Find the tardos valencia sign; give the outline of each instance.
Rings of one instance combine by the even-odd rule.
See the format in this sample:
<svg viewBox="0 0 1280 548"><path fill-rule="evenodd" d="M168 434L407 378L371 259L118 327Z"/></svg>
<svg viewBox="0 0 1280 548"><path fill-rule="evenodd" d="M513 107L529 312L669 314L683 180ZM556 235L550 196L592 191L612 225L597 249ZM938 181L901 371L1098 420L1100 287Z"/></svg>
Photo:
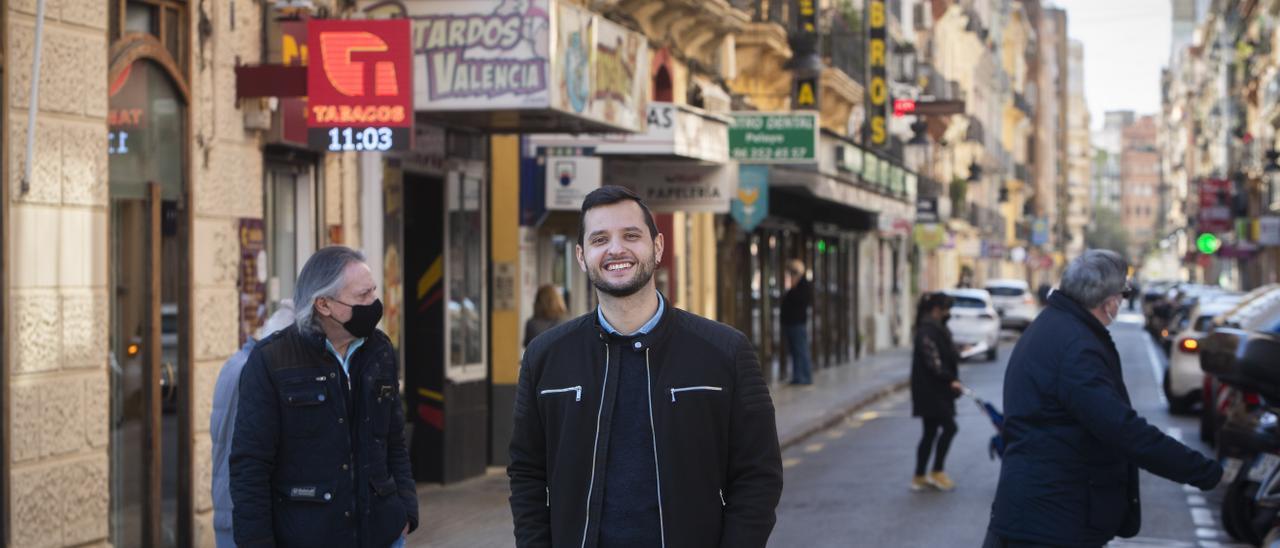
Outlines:
<svg viewBox="0 0 1280 548"><path fill-rule="evenodd" d="M307 66L308 107L307 112L308 142L310 147L331 152L404 150L409 148L413 117L413 86L410 41L410 22L404 19L384 20L313 20L308 21L309 62Z"/></svg>

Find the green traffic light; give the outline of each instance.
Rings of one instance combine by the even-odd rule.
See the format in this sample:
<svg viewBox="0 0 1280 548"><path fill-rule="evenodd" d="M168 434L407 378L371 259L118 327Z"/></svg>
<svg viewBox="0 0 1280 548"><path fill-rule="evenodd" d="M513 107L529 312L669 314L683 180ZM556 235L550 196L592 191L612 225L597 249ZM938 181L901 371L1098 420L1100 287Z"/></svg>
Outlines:
<svg viewBox="0 0 1280 548"><path fill-rule="evenodd" d="M1196 243L1197 249L1202 253L1207 255L1212 254L1219 250L1222 244L1222 243L1219 237L1212 233L1203 233L1197 238Z"/></svg>
<svg viewBox="0 0 1280 548"><path fill-rule="evenodd" d="M817 244L818 252L820 254L825 254L827 246L825 240L820 239Z"/></svg>

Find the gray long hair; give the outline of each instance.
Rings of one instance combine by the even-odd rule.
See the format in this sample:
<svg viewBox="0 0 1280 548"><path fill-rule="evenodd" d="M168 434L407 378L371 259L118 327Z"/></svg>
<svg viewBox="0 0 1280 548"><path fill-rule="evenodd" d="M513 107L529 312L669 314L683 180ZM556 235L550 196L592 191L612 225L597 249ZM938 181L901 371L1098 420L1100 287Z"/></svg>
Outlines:
<svg viewBox="0 0 1280 548"><path fill-rule="evenodd" d="M315 302L318 297L334 298L346 283L344 269L353 262L365 262L365 257L361 252L342 246L330 246L318 250L307 260L298 277L295 287L294 300L296 312L296 324L303 333L311 333L320 331L318 320L315 316Z"/></svg>
<svg viewBox="0 0 1280 548"><path fill-rule="evenodd" d="M1059 290L1086 308L1091 310L1102 304L1109 297L1122 293L1125 288L1128 266L1127 261L1120 255L1114 251L1102 249L1093 249L1085 252L1069 264L1064 271Z"/></svg>

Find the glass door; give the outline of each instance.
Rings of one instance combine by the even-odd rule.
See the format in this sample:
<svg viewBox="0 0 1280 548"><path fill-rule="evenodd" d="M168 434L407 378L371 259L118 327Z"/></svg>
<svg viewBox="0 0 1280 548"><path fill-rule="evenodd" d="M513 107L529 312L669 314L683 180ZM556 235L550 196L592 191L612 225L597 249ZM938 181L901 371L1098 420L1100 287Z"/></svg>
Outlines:
<svg viewBox="0 0 1280 548"><path fill-rule="evenodd" d="M185 104L166 71L152 61L140 60L130 66L111 83L109 139L111 261L110 444L110 535L115 546L176 546L185 527L180 515L184 479L190 487L189 461L191 440L189 363L182 357L179 322L182 312L181 284L188 247L184 230L183 189L185 174Z"/></svg>
<svg viewBox="0 0 1280 548"><path fill-rule="evenodd" d="M310 169L278 164L267 167L266 196L268 247L268 282L267 291L268 301L273 307L282 299L292 299L296 278L302 266L316 250L320 232L318 200L318 193Z"/></svg>

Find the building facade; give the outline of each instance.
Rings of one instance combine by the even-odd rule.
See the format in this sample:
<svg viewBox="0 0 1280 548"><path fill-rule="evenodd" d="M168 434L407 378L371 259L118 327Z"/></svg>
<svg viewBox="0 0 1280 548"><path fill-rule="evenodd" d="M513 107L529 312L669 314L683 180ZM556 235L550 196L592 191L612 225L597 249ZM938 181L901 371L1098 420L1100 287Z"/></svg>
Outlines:
<svg viewBox="0 0 1280 548"><path fill-rule="evenodd" d="M1123 129L1122 133L1120 162L1121 212L1124 227L1128 235L1128 256L1131 264L1140 265L1151 245L1155 243L1157 222L1160 204L1159 191L1161 176L1161 161L1156 146L1156 124L1154 116L1146 115L1137 118L1134 123Z"/></svg>

